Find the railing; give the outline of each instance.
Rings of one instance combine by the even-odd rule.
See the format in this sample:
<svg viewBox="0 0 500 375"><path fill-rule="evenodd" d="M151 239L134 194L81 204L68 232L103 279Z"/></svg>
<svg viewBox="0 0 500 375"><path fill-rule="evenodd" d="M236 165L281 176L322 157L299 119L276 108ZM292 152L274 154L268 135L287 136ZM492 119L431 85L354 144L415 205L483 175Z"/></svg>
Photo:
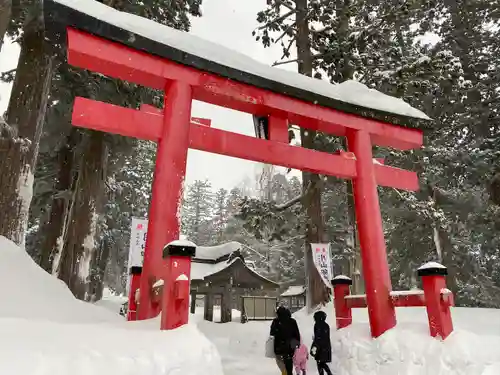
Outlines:
<svg viewBox="0 0 500 375"><path fill-rule="evenodd" d="M447 274L447 268L435 262L431 262L424 265L418 269L418 274L422 279L423 290L397 291L390 292L390 303L395 307L426 307L428 318L430 334L433 337L438 336L445 340L453 330L450 307L454 305L454 297L451 291L446 288L445 277ZM332 280L334 292L334 301L337 330L349 326L352 322L352 308L365 308L369 305L366 295L350 295L350 287L352 280L348 277L343 275L339 275Z"/></svg>

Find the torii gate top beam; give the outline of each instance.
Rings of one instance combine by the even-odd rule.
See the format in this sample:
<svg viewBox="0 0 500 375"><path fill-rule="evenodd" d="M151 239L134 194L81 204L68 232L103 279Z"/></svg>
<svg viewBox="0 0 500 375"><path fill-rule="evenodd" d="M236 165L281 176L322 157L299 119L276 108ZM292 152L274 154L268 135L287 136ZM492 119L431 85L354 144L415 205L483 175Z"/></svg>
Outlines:
<svg viewBox="0 0 500 375"><path fill-rule="evenodd" d="M275 68L268 67L243 55L237 55L231 59L226 56L235 52L185 33L127 14L116 11L96 2L72 0L48 0L43 4L48 27L65 35L64 25L120 43L116 44L108 43L105 49L95 51L95 45L88 34L73 32L68 41L68 62L73 65L149 87L163 90L167 81L172 80L184 81L193 87L193 99L257 115L276 115L302 127L338 136L345 136L348 129L369 131L373 144L405 150L421 147L423 140L422 131L401 127L353 114L369 112L401 118L408 122L410 118L429 119L424 114L398 99L390 97L352 82L345 85L335 85ZM212 61L202 55L214 55ZM206 51L196 54L200 48Z"/></svg>

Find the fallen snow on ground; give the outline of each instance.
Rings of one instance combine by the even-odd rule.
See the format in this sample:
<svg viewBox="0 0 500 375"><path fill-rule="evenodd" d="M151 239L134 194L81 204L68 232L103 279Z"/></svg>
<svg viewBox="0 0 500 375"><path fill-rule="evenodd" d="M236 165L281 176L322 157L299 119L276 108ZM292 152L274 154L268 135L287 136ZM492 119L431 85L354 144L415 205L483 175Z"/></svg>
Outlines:
<svg viewBox="0 0 500 375"><path fill-rule="evenodd" d="M119 314L122 308L124 303L128 301L127 297L113 293L110 289L104 287L102 299L96 302L95 301L95 305L102 307L114 313Z"/></svg>
<svg viewBox="0 0 500 375"><path fill-rule="evenodd" d="M0 311L0 318L20 318L42 320L49 320L59 322L84 323L113 322L122 321L119 317L105 309L77 300L64 283L46 272L37 265L26 252L4 237L0 235L0 285L2 285L2 307Z"/></svg>
<svg viewBox="0 0 500 375"><path fill-rule="evenodd" d="M142 322L126 323L121 316L102 307L76 300L64 284L38 267L25 252L0 235L0 282L2 286L2 308L0 312L0 374L19 375L166 375L223 375L219 354L212 343L199 331L194 323L176 330L167 332L159 332L159 319Z"/></svg>
<svg viewBox="0 0 500 375"><path fill-rule="evenodd" d="M331 304L325 307L330 325L333 351L333 361L330 366L335 375L500 375L500 310L459 308L452 309L456 331L444 342L430 337L428 333L427 316L424 308L401 308L397 309L398 326L375 341L370 337L367 313L366 309L355 309L353 313L354 325L340 331L335 330L334 309ZM241 375L250 373L261 375L276 375L278 371L274 361L264 357L264 344L269 332L270 322L258 322L218 324L201 321L199 316L193 316L201 330L218 348L226 375ZM313 322L312 316L302 310L295 314L303 338L307 346L311 346ZM308 363L308 374L316 373L315 364L311 359Z"/></svg>

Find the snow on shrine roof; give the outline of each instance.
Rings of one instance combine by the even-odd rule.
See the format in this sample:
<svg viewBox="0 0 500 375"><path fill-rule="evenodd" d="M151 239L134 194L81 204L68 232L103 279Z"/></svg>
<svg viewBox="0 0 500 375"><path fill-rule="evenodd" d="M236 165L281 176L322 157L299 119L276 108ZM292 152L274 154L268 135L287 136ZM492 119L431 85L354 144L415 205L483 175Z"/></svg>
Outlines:
<svg viewBox="0 0 500 375"><path fill-rule="evenodd" d="M285 292L281 294L281 297L286 297L297 296L303 294L306 290L305 286L290 286Z"/></svg>
<svg viewBox="0 0 500 375"><path fill-rule="evenodd" d="M263 89L283 94L312 103L346 112L359 114L360 110L373 110L386 114L409 118L429 120L428 116L399 99L368 88L359 82L347 81L341 84L334 85L324 80L320 80L263 64L244 54L234 51L223 46L203 39L186 32L180 31L144 18L116 10L96 1L90 0L44 0L45 18L49 29L54 26L57 31L61 31L60 26L71 26L84 31L172 61Z"/></svg>
<svg viewBox="0 0 500 375"><path fill-rule="evenodd" d="M228 261L223 261L216 263L202 263L194 261L191 265L191 280L203 280L208 277L224 270L232 265L237 262L240 262L249 272L253 274L258 278L262 280L277 286L279 285L275 282L266 278L258 273L247 266L243 260L239 257L236 257Z"/></svg>
<svg viewBox="0 0 500 375"><path fill-rule="evenodd" d="M234 241L223 244L215 246L203 247L201 246L197 247L195 259L206 260L216 260L222 257L230 254L241 249L242 245L238 242Z"/></svg>

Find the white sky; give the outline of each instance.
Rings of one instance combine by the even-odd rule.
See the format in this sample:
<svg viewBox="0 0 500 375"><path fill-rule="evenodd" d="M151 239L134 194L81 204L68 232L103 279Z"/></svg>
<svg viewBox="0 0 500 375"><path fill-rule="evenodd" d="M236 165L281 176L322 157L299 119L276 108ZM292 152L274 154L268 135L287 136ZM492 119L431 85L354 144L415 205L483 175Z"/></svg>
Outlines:
<svg viewBox="0 0 500 375"><path fill-rule="evenodd" d="M266 0L203 0L203 17L193 19L191 32L196 35L246 54L269 65L281 57L281 46L276 46L264 49L260 43L255 41L251 34L257 25L256 14L265 7ZM251 177L258 171L258 163L251 162L202 152L190 149L189 153L186 180L188 184L197 179L208 179L214 187L230 189ZM203 117L212 119L212 126L218 128L242 134L254 136L252 116L243 113L194 101L192 115L196 117ZM5 43L0 54L0 73L16 67L19 51L18 45ZM0 83L0 113L4 112L7 106L10 93L10 85ZM283 65L284 69L296 70L296 64Z"/></svg>

